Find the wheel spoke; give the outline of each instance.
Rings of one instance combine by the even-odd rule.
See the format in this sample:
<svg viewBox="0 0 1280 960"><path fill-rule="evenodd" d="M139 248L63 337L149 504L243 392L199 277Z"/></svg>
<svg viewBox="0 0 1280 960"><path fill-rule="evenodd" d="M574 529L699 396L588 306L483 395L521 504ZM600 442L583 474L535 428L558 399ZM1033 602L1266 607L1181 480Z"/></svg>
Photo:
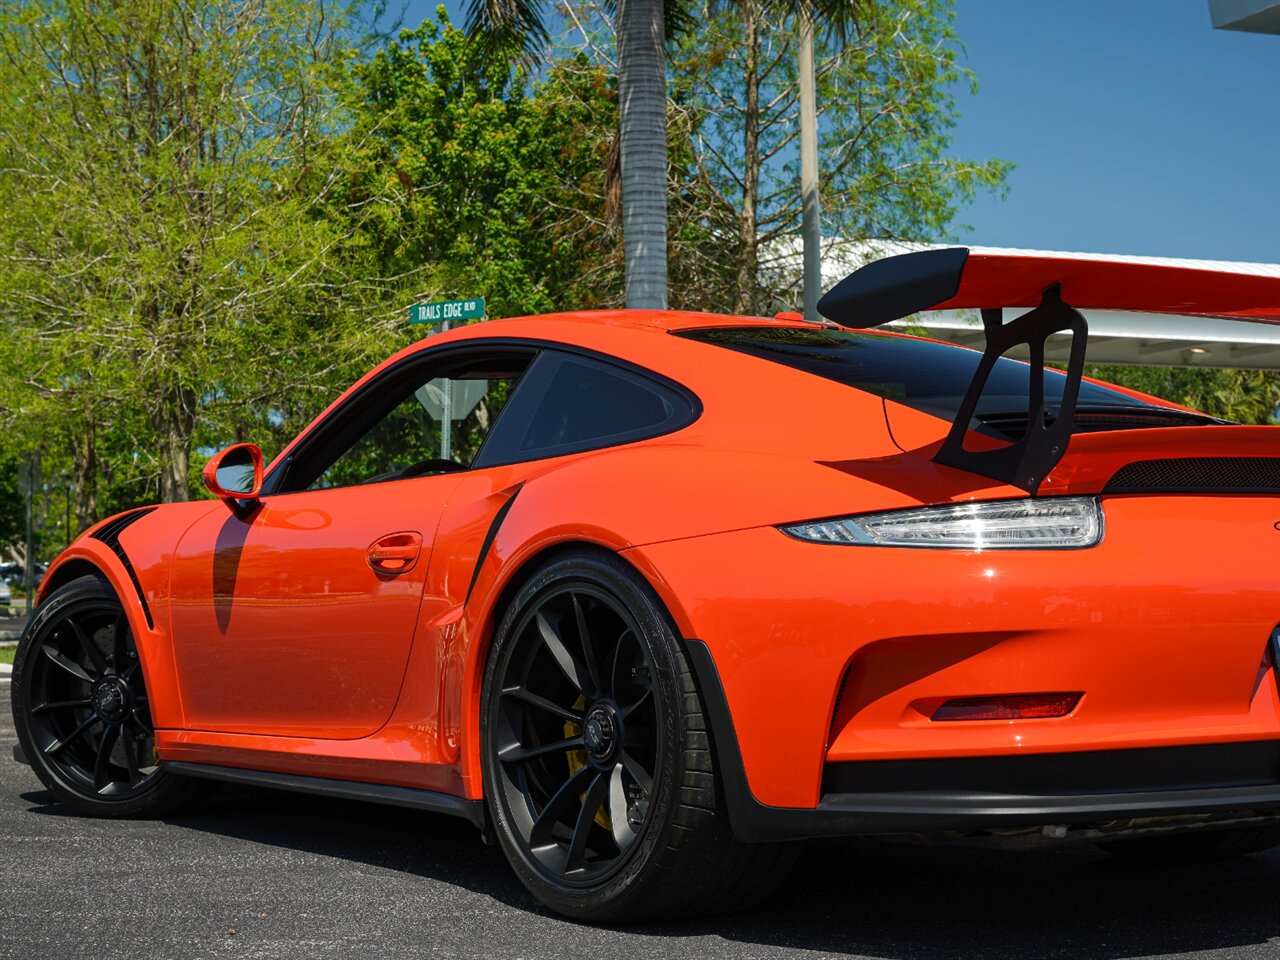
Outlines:
<svg viewBox="0 0 1280 960"><path fill-rule="evenodd" d="M55 664L78 679L91 684L94 679L77 663L54 649L46 643L40 647L42 652Z"/></svg>
<svg viewBox="0 0 1280 960"><path fill-rule="evenodd" d="M109 746L114 728L108 726L104 731L99 744L93 772L95 790L100 793L111 784L110 773L110 750Z"/></svg>
<svg viewBox="0 0 1280 960"><path fill-rule="evenodd" d="M526 748L517 743L510 744L499 751L499 759L505 763L522 762L557 753L563 753L570 750L583 748L584 744L582 737L578 736L530 748Z"/></svg>
<svg viewBox="0 0 1280 960"><path fill-rule="evenodd" d="M598 773L587 789L577 817L566 857L564 871L566 873L578 868L584 864L587 843L596 814L604 803L608 795L609 781L602 773Z"/></svg>
<svg viewBox="0 0 1280 960"><path fill-rule="evenodd" d="M149 723L143 717L136 708L130 710L127 720L131 720L138 729L145 734L149 734L152 732Z"/></svg>
<svg viewBox="0 0 1280 960"><path fill-rule="evenodd" d="M543 642L566 677L579 692L589 695L593 688L585 667L573 658L557 632L543 612L539 610L535 615L536 626Z"/></svg>
<svg viewBox="0 0 1280 960"><path fill-rule="evenodd" d="M588 778L596 773L595 769L589 766L584 766L571 776L546 803L533 822L530 834L530 843L533 848L543 847L552 842L552 832L564 807L572 800L577 798Z"/></svg>
<svg viewBox="0 0 1280 960"><path fill-rule="evenodd" d="M622 779L623 765L619 764L614 767L610 779L608 805L608 813L614 840L620 852L624 852L630 847L636 836L630 824L627 800Z"/></svg>
<svg viewBox="0 0 1280 960"><path fill-rule="evenodd" d="M99 719L96 714L90 714L87 718L80 723L71 733L46 747L43 752L47 756L52 756L64 748Z"/></svg>
<svg viewBox="0 0 1280 960"><path fill-rule="evenodd" d="M106 672L107 665L105 656L90 636L86 634L73 617L67 617L65 621L71 628L76 638L88 657L94 668L100 676Z"/></svg>
<svg viewBox="0 0 1280 960"><path fill-rule="evenodd" d="M622 765L646 794L652 794L652 777L636 759L627 751L623 750L620 757Z"/></svg>
<svg viewBox="0 0 1280 960"><path fill-rule="evenodd" d="M51 710L65 708L77 708L90 706L92 702L90 699L79 699L66 701L46 702L32 708L32 715L42 713Z"/></svg>
<svg viewBox="0 0 1280 960"><path fill-rule="evenodd" d="M121 723L119 727L119 741L124 755L129 778L130 786L135 786L141 779L141 773L133 749L132 738L128 735L125 724Z"/></svg>
<svg viewBox="0 0 1280 960"><path fill-rule="evenodd" d="M616 693L620 688L618 672L620 663L622 661L624 642L626 637L630 635L633 636L631 629L626 629L619 637L615 647L613 659L610 668L610 689Z"/></svg>
<svg viewBox="0 0 1280 960"><path fill-rule="evenodd" d="M502 691L503 696L512 698L541 709L564 720L571 722L581 722L583 718L582 713L559 705L546 698L533 693L522 687L510 687Z"/></svg>
<svg viewBox="0 0 1280 960"><path fill-rule="evenodd" d="M621 708L620 715L624 720L643 705L650 697L652 693L652 686L648 686L644 690L640 697L631 704Z"/></svg>
<svg viewBox="0 0 1280 960"><path fill-rule="evenodd" d="M585 608L578 594L571 594L571 599L578 631L579 641L582 648L587 670L588 677L596 694L610 692L602 684L601 672L597 663L593 640L588 625Z"/></svg>
<svg viewBox="0 0 1280 960"><path fill-rule="evenodd" d="M113 664L115 671L118 675L123 675L130 666L129 657L129 630L127 618L125 613L122 609L115 621L113 636Z"/></svg>

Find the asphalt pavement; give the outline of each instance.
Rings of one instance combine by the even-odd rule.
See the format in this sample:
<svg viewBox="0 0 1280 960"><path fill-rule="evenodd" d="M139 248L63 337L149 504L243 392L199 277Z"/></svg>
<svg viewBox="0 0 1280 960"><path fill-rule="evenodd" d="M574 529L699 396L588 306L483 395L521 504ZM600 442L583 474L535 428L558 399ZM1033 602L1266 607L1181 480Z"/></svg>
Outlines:
<svg viewBox="0 0 1280 960"><path fill-rule="evenodd" d="M1023 853L849 842L810 847L776 898L743 915L629 928L602 929L568 923L542 909L514 879L498 849L482 846L475 831L462 821L405 810L238 787L221 787L188 814L164 822L90 820L55 803L28 768L10 761L14 740L6 679L0 693L0 958L69 960L239 958L564 958L770 957L973 958L1104 960L1135 957L1280 958L1280 851L1199 868L1138 869L1089 847Z"/></svg>

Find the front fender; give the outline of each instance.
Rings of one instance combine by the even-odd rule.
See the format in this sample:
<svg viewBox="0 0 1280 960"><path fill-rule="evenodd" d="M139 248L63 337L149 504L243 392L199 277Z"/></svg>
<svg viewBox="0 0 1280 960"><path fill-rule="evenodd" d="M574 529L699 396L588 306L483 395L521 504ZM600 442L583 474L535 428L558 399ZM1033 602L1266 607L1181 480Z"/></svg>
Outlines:
<svg viewBox="0 0 1280 960"><path fill-rule="evenodd" d="M109 584L122 604L137 646L149 699L153 723L158 727L181 726L183 716L178 688L174 674L171 648L167 636L148 622L143 603L122 561L105 543L87 536L75 542L60 555L49 568L42 583L39 599L41 603L60 586L87 574L99 576Z"/></svg>
<svg viewBox="0 0 1280 960"><path fill-rule="evenodd" d="M86 574L98 575L108 582L122 604L136 641L149 698L153 724L158 728L184 727L184 716L169 631L169 568L174 546L184 531L198 518L221 506L208 500L141 509L120 514L90 528L56 558L42 580L37 602L41 603L61 585Z"/></svg>

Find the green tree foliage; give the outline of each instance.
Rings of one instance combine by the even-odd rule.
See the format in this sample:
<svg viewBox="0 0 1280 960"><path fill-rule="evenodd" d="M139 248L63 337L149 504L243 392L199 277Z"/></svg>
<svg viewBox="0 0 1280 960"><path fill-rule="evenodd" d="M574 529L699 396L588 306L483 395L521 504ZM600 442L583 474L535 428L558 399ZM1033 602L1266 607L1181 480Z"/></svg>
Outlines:
<svg viewBox="0 0 1280 960"><path fill-rule="evenodd" d="M956 88L976 91L976 77L958 64L958 46L950 3L945 0L900 0L861 5L855 31L819 33L815 43L823 224L825 235L848 241L868 238L937 241L947 239L953 217L979 190L1002 190L1010 164L1000 160L966 160L951 156L950 131L957 119ZM699 14L705 27L682 42L671 57L672 96L679 109L691 115L697 175L705 185L706 213L722 234L734 238L724 309L765 311L780 300L792 304L800 225L797 24L784 5L756 0L732 5L707 0Z"/></svg>
<svg viewBox="0 0 1280 960"><path fill-rule="evenodd" d="M624 303L618 99L607 4L573 3L586 40L530 74L523 65L497 65L443 15L366 54L358 51L358 4L342 0L14 0L0 8L0 463L0 543L12 543L22 521L16 469L30 451L40 453L45 478L35 506L47 556L68 534L129 505L192 496L204 457L228 442L254 439L271 455L371 364L426 332L404 322L413 301L483 294L493 317ZM771 2L751 32L739 4L715 4L672 49L667 135L671 304L684 308L765 310L797 299L774 262L798 229L793 21ZM938 239L973 191L1000 188L1005 164L953 160L946 134L956 114L950 91L972 79L956 65L949 6L941 0L883 0L846 46L818 38L826 226L830 235ZM1195 370L1118 375L1120 381L1238 420L1264 420L1275 402L1274 376ZM455 452L474 450L492 406L487 402L453 428ZM755 57L755 106L747 107L747 53ZM62 530L66 490L73 492L71 530Z"/></svg>
<svg viewBox="0 0 1280 960"><path fill-rule="evenodd" d="M1152 395L1228 420L1245 424L1269 424L1280 403L1280 373L1273 371L1215 369L1184 367L1162 367L1107 365L1090 365L1086 371L1087 375L1118 384Z"/></svg>
<svg viewBox="0 0 1280 960"><path fill-rule="evenodd" d="M76 512L82 525L99 515L98 481L112 475L141 496L171 500L190 496L193 447L257 431L297 406L316 407L315 391L342 359L345 325L369 319L371 278L353 283L352 225L322 215L344 168L340 87L347 50L346 11L331 4L263 0L170 2L166 0L110 0L92 5L70 1L8 5L0 16L0 84L6 109L0 117L0 198L7 213L0 227L0 311L5 327L6 384L6 426L72 461L80 497Z"/></svg>
<svg viewBox="0 0 1280 960"><path fill-rule="evenodd" d="M359 145L342 203L349 210L372 208L377 212L363 221L360 236L385 274L422 268L421 286L452 296L485 295L490 316L516 315L593 306L617 296L620 252L615 235L607 227L604 183L616 118L616 97L606 72L577 58L553 66L543 80L530 84L522 71L479 57L476 46L440 12L439 18L401 36L355 70L362 95L352 137Z"/></svg>

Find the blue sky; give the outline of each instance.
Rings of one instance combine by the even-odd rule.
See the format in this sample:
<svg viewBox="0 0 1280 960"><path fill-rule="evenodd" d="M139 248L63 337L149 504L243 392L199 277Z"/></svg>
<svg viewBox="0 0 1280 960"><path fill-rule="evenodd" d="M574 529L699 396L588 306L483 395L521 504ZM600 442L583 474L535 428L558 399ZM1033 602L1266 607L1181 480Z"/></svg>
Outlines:
<svg viewBox="0 0 1280 960"><path fill-rule="evenodd" d="M1280 261L1280 37L1211 29L1207 0L958 0L957 28L982 89L976 97L963 99L953 147L962 156L997 156L1016 162L1006 201L981 199L958 218L974 227L963 238L989 245L1219 259Z"/></svg>
<svg viewBox="0 0 1280 960"><path fill-rule="evenodd" d="M956 155L975 158L995 156L1015 162L1007 199L980 198L957 217L960 239L977 244L1198 258L1280 262L1280 37L1211 29L1207 0L956 0L957 29L981 88L977 97L961 96L953 145ZM407 0L404 24L412 27L434 11L436 0ZM445 3L460 24L460 1Z"/></svg>

